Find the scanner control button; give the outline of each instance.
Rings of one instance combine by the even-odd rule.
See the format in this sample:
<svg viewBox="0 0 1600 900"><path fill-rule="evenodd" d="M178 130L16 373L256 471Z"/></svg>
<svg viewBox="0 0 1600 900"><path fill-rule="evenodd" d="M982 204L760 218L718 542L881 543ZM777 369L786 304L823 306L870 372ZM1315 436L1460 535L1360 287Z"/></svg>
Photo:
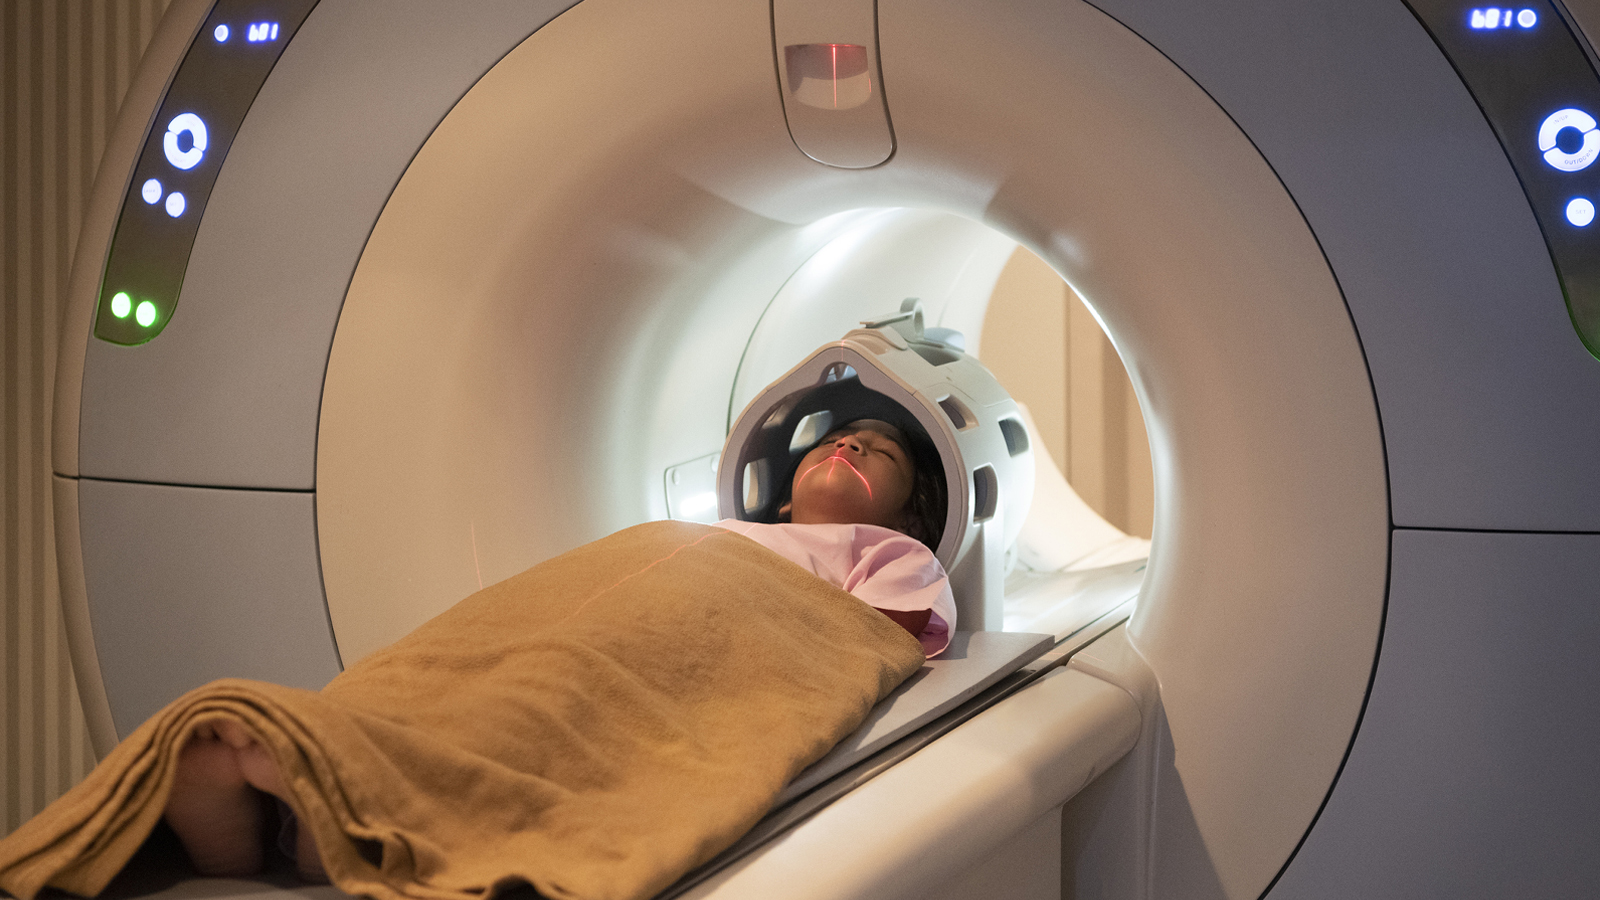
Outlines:
<svg viewBox="0 0 1600 900"><path fill-rule="evenodd" d="M1597 121L1589 114L1576 108L1566 108L1553 113L1544 119L1538 132L1538 146L1548 164L1557 169L1568 172L1575 172L1588 167L1600 156L1600 132L1597 128ZM1581 146L1570 152L1558 146L1558 137L1562 131L1571 128L1583 134Z"/></svg>
<svg viewBox="0 0 1600 900"><path fill-rule="evenodd" d="M163 138L163 150L168 161L178 169L189 170L200 163L208 146L208 130L204 120L192 113L182 113L172 119Z"/></svg>

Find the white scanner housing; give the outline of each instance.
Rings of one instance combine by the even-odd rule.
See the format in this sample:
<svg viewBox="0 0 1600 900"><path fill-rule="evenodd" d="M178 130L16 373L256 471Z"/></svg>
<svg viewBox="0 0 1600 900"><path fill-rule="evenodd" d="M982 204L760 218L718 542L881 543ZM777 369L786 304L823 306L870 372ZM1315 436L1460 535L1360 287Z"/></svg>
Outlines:
<svg viewBox="0 0 1600 900"><path fill-rule="evenodd" d="M785 434L729 436L734 414L791 366L893 297L921 297L928 323L966 333L975 356L1007 351L982 336L982 310L1010 249L1024 244L1085 298L1125 364L1151 438L1155 533L1135 612L1067 664L801 821L698 896L779 898L1073 897L1079 900L1596 895L1600 843L1594 559L1600 558L1599 369L1599 229L1562 214L1600 170L1561 171L1539 153L1539 124L1567 108L1600 114L1600 2L1530 0L1535 26L1473 30L1469 8L1430 0L828 0L460 0L282 0L304 16L231 125L208 113L226 80L181 71L204 59L235 72L215 26L263 19L254 2L172 0L133 80L88 201L61 325L52 450L62 605L86 720L101 751L181 692L218 676L256 677L313 689L463 596L586 541L668 513L665 474L718 453L783 458ZM816 387L839 358L945 440L957 524L942 555L966 582L994 583L975 471L1011 460L987 394L919 355L914 318L855 334L782 380L758 407ZM144 343L117 343L99 332L146 261L127 240L179 223L141 197L148 177L187 192L192 243L170 260L181 282ZM868 67L837 96L808 81L805 47L839 44ZM179 173L161 150L186 113L211 117L207 161ZM730 459L719 502L738 515L743 464ZM1002 546L1021 501L994 494ZM980 424L956 428L942 390Z"/></svg>

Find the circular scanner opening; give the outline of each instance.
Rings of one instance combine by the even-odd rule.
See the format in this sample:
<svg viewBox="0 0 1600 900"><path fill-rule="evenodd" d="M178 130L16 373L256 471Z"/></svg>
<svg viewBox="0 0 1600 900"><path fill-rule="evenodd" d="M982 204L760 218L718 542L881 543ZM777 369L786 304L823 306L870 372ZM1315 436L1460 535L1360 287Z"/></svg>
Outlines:
<svg viewBox="0 0 1600 900"><path fill-rule="evenodd" d="M964 349L989 365L1008 392L1023 405L1032 450L1031 506L1007 508L1005 571L1005 630L1067 635L1136 594L1149 548L1153 511L1153 474L1142 414L1125 368L1094 314L1048 264L1010 238L973 220L936 210L903 208L855 211L833 218L843 229L787 277L763 312L742 352L729 406L729 428L755 397L801 361L861 323L898 309L898 298L915 297L922 305L926 326L960 333ZM707 522L716 520L714 474L720 458L714 451L668 468L665 484L669 517Z"/></svg>
<svg viewBox="0 0 1600 900"><path fill-rule="evenodd" d="M879 319L898 308L897 298L916 298L928 328L956 333L963 350L988 363L1022 408L1016 446L1031 446L1028 479L1004 506L1003 603L987 627L1067 637L1137 595L1149 553L1153 506L1153 473L1143 420L1130 379L1096 317L1046 262L995 230L966 218L931 209L856 210L832 219L843 228L784 280L744 344L732 391L729 428L736 428L735 417L768 414L747 405L796 365L867 319ZM664 484L669 517L710 523L717 519L715 473L726 462L714 451L668 468ZM763 459L743 472L748 508L767 502L754 488L772 476ZM960 400L934 396L960 429ZM815 439L800 421L791 450ZM1068 476L1093 492L1089 503L1068 483ZM957 623L963 631L983 628L973 620Z"/></svg>
<svg viewBox="0 0 1600 900"><path fill-rule="evenodd" d="M742 354L730 404L730 422L756 394L816 348L839 337L868 317L894 311L901 296L921 299L930 325L963 332L966 351L980 358L1012 396L1029 410L1031 431L1052 465L1096 513L1122 532L1150 539L1154 506L1150 451L1142 414L1129 376L1108 336L1090 308L1047 263L1006 236L971 220L932 210L894 209L851 212L857 224L822 248L786 281L764 312ZM669 499L669 516L696 519L696 503L683 515ZM688 471L676 484L688 485Z"/></svg>
<svg viewBox="0 0 1600 900"><path fill-rule="evenodd" d="M929 208L869 208L838 213L798 228L787 228L699 278L694 291L671 286L639 307L674 307L677 295L695 298L681 316L634 320L601 314L546 332L528 310L541 304L520 291L456 292L453 327L436 303L429 317L399 315L393 295L370 307L367 288L395 276L366 267L342 323L330 370L320 454L319 520L330 608L346 665L397 638L467 594L582 543L652 518L716 521L713 480L723 439L750 399L817 348L913 296L923 301L928 325L952 329L1028 411L1037 471L1034 507L1006 562L1011 581L1031 611L1007 621L1007 630L1029 630L1056 594L1037 595L1030 576L1119 564L1147 557L1152 529L1154 480L1143 418L1129 377L1097 317L1049 265L1011 238L968 218ZM640 411L637 420L617 422L617 409ZM393 340L399 327L414 329L415 341ZM341 590L354 580L359 571L362 590Z"/></svg>

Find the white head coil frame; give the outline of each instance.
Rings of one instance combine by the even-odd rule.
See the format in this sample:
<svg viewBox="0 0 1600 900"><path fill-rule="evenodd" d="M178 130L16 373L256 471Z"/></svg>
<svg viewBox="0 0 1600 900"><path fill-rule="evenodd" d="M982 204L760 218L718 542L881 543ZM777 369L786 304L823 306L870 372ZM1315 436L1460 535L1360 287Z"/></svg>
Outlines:
<svg viewBox="0 0 1600 900"><path fill-rule="evenodd" d="M1017 405L980 362L962 352L959 334L939 329L925 330L919 301L907 299L898 313L868 322L818 350L756 396L739 417L723 449L717 479L718 510L723 518L776 522L778 500L800 457L832 428L860 418L880 418L903 427L913 423L930 438L942 462L948 498L944 532L935 554L950 575L960 630L1000 630L1002 619L1005 550L1015 541L1031 502L1034 477L1032 450Z"/></svg>

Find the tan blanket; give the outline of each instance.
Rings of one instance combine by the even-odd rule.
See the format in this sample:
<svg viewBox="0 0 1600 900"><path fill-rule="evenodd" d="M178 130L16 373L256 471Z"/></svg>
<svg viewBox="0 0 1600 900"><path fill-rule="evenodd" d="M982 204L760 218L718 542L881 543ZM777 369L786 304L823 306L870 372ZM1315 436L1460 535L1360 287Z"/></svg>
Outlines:
<svg viewBox="0 0 1600 900"><path fill-rule="evenodd" d="M317 693L243 680L220 680L181 697L135 731L77 787L0 843L0 888L26 900L47 885L94 895L122 868L161 817L178 750L199 720L231 716L249 727L273 753L336 886L348 892L383 898L467 898L526 881L551 898L643 898L653 895L739 837L762 816L784 784L857 726L871 707L919 667L924 657L916 639L871 608L740 535L705 526L661 522L639 526L558 557L468 598L393 646L360 662Z"/></svg>

